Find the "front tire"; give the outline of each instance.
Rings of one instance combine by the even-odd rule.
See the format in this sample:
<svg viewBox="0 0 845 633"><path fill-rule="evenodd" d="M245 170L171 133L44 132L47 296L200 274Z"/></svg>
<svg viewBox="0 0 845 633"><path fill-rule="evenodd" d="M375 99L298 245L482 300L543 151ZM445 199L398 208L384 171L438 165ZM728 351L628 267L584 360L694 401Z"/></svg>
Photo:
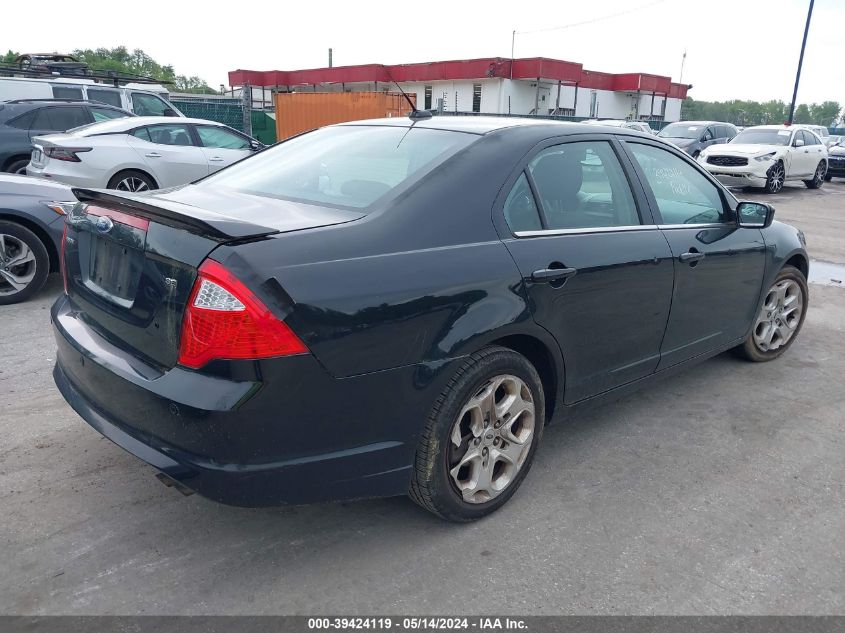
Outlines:
<svg viewBox="0 0 845 633"><path fill-rule="evenodd" d="M801 271L791 266L785 266L778 274L773 284L767 292L753 327L746 340L737 350L748 360L755 362L765 362L778 358L793 344L804 322L808 305L808 289L806 279Z"/></svg>
<svg viewBox="0 0 845 633"><path fill-rule="evenodd" d="M812 179L803 181L807 188L812 189L817 189L822 186L826 178L826 165L824 161L820 161Z"/></svg>
<svg viewBox="0 0 845 633"><path fill-rule="evenodd" d="M484 517L504 505L516 491L528 473L542 435L545 421L544 394L540 378L535 368L524 356L504 347L487 347L470 356L457 372L435 403L429 415L417 450L409 495L417 504L444 519L457 522L468 522Z"/></svg>
<svg viewBox="0 0 845 633"><path fill-rule="evenodd" d="M49 272L49 257L45 246L35 234L25 227L13 222L0 221L0 305L9 305L27 300L42 288Z"/></svg>
<svg viewBox="0 0 845 633"><path fill-rule="evenodd" d="M782 162L778 161L768 170L766 183L764 187L765 192L771 194L779 193L782 189L785 181L785 169Z"/></svg>

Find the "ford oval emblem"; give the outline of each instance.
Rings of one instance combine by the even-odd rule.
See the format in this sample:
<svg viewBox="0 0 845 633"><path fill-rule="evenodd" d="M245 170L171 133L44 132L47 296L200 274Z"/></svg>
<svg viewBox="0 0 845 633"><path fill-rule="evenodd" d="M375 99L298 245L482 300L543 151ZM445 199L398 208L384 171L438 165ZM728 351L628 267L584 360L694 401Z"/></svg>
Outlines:
<svg viewBox="0 0 845 633"><path fill-rule="evenodd" d="M100 216L96 222L95 227L98 232L102 234L108 233L113 227L113 223L112 219L106 216Z"/></svg>

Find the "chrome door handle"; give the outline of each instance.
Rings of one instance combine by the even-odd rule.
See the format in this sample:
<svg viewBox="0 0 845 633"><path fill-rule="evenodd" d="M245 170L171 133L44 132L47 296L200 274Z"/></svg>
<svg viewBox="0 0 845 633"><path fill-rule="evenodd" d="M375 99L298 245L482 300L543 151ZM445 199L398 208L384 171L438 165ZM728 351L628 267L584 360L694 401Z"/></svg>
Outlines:
<svg viewBox="0 0 845 633"><path fill-rule="evenodd" d="M157 157L161 157L161 154L156 152L145 153L146 158L147 157L152 157L156 158Z"/></svg>
<svg viewBox="0 0 845 633"><path fill-rule="evenodd" d="M577 269L573 268L551 268L547 269L543 269L532 272L531 277L532 281L540 283L545 283L558 281L569 278L577 274Z"/></svg>
<svg viewBox="0 0 845 633"><path fill-rule="evenodd" d="M705 258L705 253L700 252L696 251L692 251L683 253L679 257L679 261L686 263L690 263L699 261Z"/></svg>

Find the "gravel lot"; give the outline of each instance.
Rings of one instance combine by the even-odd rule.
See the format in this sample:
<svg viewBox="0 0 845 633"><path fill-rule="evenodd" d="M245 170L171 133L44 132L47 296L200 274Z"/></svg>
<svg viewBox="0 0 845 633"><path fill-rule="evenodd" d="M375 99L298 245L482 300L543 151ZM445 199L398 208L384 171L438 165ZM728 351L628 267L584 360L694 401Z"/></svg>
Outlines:
<svg viewBox="0 0 845 633"><path fill-rule="evenodd" d="M501 511L479 523L459 527L438 521L403 498L292 508L251 510L226 507L195 496L186 498L157 482L152 469L99 436L66 406L50 379L55 351L47 312L61 285L55 277L33 302L0 308L0 614L363 614L367 613L452 614L762 614L845 614L845 288L811 285L811 308L799 341L779 362L753 366L725 354L643 391L549 428L535 465L521 492ZM845 181L833 181L817 192L790 186L780 196L758 196L776 205L778 217L804 229L812 257L845 265Z"/></svg>

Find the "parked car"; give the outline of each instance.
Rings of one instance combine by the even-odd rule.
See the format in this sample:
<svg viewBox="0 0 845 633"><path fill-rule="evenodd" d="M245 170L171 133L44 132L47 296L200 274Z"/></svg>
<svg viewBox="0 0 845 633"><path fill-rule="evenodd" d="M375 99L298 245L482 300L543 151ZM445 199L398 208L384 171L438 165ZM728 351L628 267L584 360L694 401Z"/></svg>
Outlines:
<svg viewBox="0 0 845 633"><path fill-rule="evenodd" d="M17 56L12 63L13 66L25 71L42 71L46 73L55 73L61 75L84 75L88 68L87 64L70 55L57 53L31 53Z"/></svg>
<svg viewBox="0 0 845 633"><path fill-rule="evenodd" d="M668 124L658 134L658 136L676 145L694 158L698 158L702 150L713 145L727 143L738 134L737 128L729 123L710 121L687 121Z"/></svg>
<svg viewBox="0 0 845 633"><path fill-rule="evenodd" d="M49 273L58 272L61 240L64 227L64 217L77 202L70 188L60 184L36 180L18 175L0 174L0 306L23 301L31 297L41 289Z"/></svg>
<svg viewBox="0 0 845 633"><path fill-rule="evenodd" d="M805 128L780 125L747 127L728 144L709 147L701 153L698 162L725 185L763 187L767 193L778 193L786 181L803 181L808 188L816 189L822 186L827 168L828 151L821 139L813 132Z"/></svg>
<svg viewBox="0 0 845 633"><path fill-rule="evenodd" d="M162 85L145 83L129 83L124 86L115 87L110 84L100 83L92 79L60 76L52 78L0 77L0 102L27 99L68 99L82 101L93 101L121 108L140 116L165 116L180 117L184 115L168 99L168 92Z"/></svg>
<svg viewBox="0 0 845 633"><path fill-rule="evenodd" d="M837 144L829 148L828 167L827 172L824 179L830 181L833 177L841 178L845 178L845 137L842 137Z"/></svg>
<svg viewBox="0 0 845 633"><path fill-rule="evenodd" d="M194 181L250 155L265 146L244 134L217 122L185 118L179 120L163 117L134 117L97 123L72 130L65 134L34 137L31 160L26 170L28 175L52 179L72 185L136 191L170 187Z"/></svg>
<svg viewBox="0 0 845 633"><path fill-rule="evenodd" d="M819 125L804 124L800 124L795 127L801 127L801 128L810 130L816 134L820 138L824 145L829 147L831 142L829 131L827 127Z"/></svg>
<svg viewBox="0 0 845 633"><path fill-rule="evenodd" d="M583 121L583 123L593 125L605 125L615 127L621 127L629 129L633 129L644 133L653 134L655 133L646 121L607 119L591 119Z"/></svg>
<svg viewBox="0 0 845 633"><path fill-rule="evenodd" d="M628 130L526 119L442 117L413 121L396 118L330 126L286 141L190 186L142 194L76 189L81 201L68 218L63 271L68 291L51 308L58 348L54 379L65 399L96 430L156 468L166 484L228 503L249 506L405 494L440 517L458 521L476 520L503 505L525 479L547 422L735 347L750 361L772 361L793 345L807 311L807 256L800 231L774 221L770 205L738 201L688 156L666 142ZM595 156L604 170L586 179L581 166Z"/></svg>
<svg viewBox="0 0 845 633"><path fill-rule="evenodd" d="M829 135L828 139L826 144L829 149L838 145L844 140L845 140L845 136L839 135Z"/></svg>
<svg viewBox="0 0 845 633"><path fill-rule="evenodd" d="M95 122L134 116L131 112L108 105L86 102L51 99L43 100L22 100L0 103L0 171L25 175L32 151L32 138L40 134L63 132L73 128Z"/></svg>

